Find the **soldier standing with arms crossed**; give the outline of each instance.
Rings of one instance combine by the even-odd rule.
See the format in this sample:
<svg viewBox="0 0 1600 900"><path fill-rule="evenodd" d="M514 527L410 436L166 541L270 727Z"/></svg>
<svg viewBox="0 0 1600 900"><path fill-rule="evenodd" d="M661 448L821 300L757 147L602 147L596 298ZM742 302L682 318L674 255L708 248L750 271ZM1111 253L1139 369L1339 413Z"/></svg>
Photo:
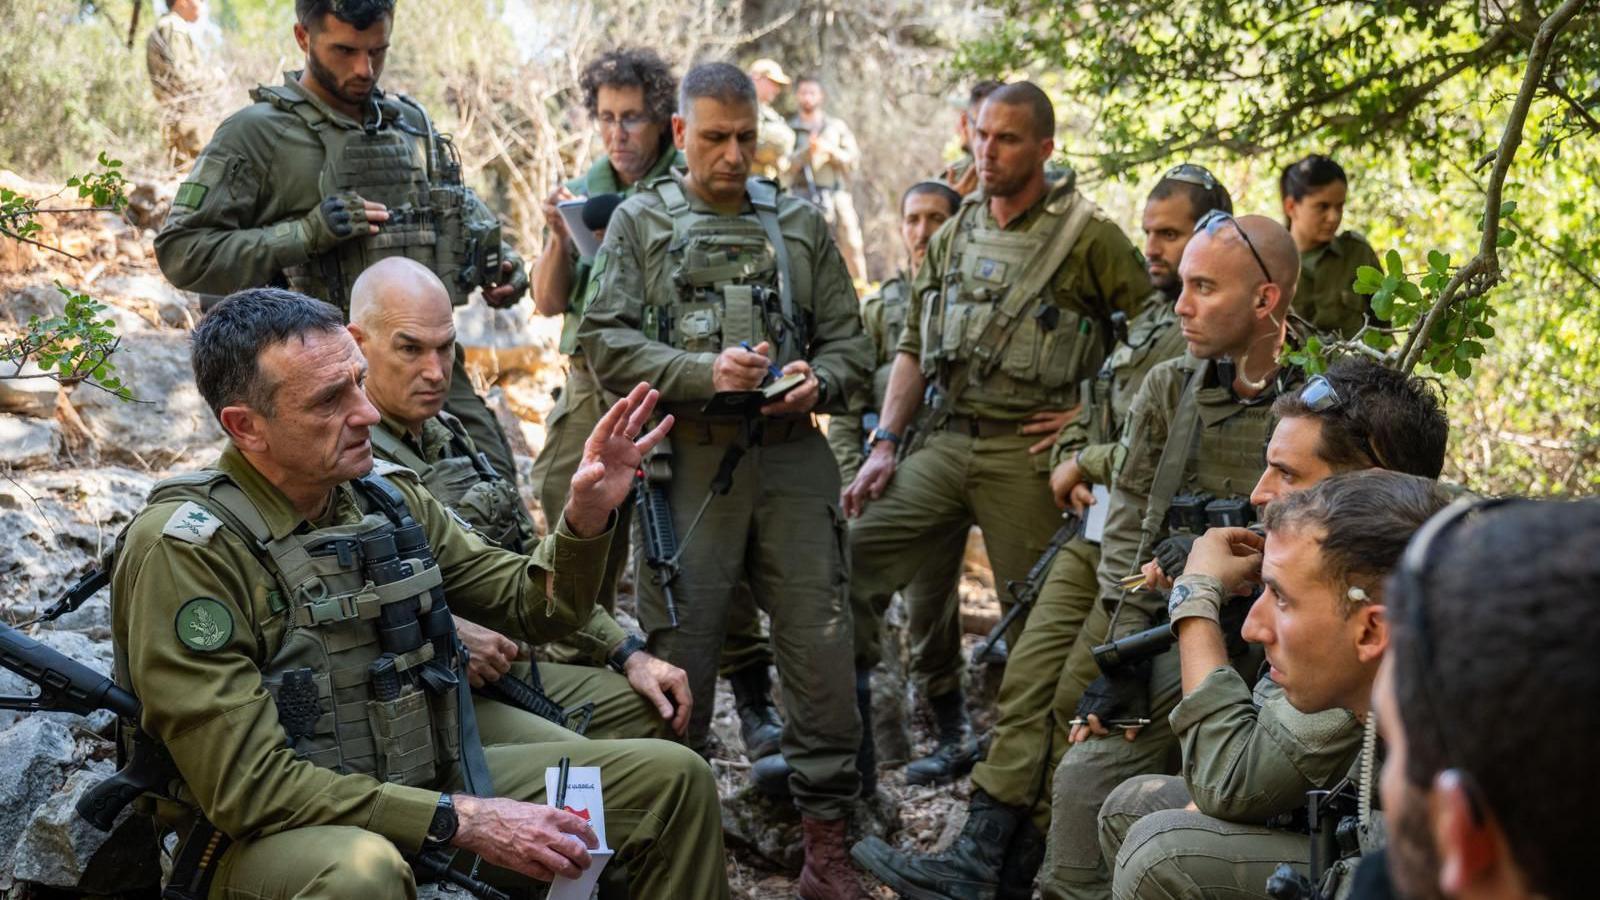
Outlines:
<svg viewBox="0 0 1600 900"><path fill-rule="evenodd" d="M479 288L490 307L513 305L528 286L521 258L500 239L500 222L461 180L460 164L453 145L436 131L425 110L405 96L378 89L394 25L394 0L296 0L295 40L306 55L304 71L288 73L283 85L263 85L251 92L254 103L223 121L174 198L172 212L154 243L162 272L176 287L215 295L275 283L333 304L347 315L351 285L370 263L391 256L413 257L438 274L458 306ZM499 425L466 376L459 344L446 408L461 421L501 476L515 481L515 463Z"/></svg>
<svg viewBox="0 0 1600 900"><path fill-rule="evenodd" d="M843 412L845 400L867 376L872 361L847 272L815 206L779 193L773 182L749 177L758 131L758 102L750 78L734 66L712 62L692 69L682 81L673 137L687 158L686 171L653 181L616 211L599 255L579 338L602 386L618 388L645 371L661 383L664 409L681 417L667 490L681 551L676 629L659 603L645 603L639 610L653 650L688 671L696 703L688 740L703 747L713 706L716 669L736 584L745 579L770 617L785 706L784 753L795 769L789 782L804 824L805 862L797 890L807 899L864 897L843 846L847 817L860 786L855 757L861 734L849 668L825 663L852 640L836 467L810 412ZM719 392L756 390L775 364L802 381L785 395L743 415L712 415L704 407ZM706 512L698 530L690 529L703 502Z"/></svg>

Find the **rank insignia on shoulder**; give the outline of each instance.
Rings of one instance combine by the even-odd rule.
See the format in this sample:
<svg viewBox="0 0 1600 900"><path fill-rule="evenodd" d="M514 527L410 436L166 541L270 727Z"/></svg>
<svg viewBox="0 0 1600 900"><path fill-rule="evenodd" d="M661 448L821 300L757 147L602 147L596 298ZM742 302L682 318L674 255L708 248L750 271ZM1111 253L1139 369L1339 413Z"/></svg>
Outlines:
<svg viewBox="0 0 1600 900"><path fill-rule="evenodd" d="M162 535L199 545L207 544L212 536L222 526L222 521L203 507L192 501L185 501L176 509L163 528Z"/></svg>
<svg viewBox="0 0 1600 900"><path fill-rule="evenodd" d="M446 510L451 519L464 530L471 532L475 531L472 525L452 507L446 507Z"/></svg>
<svg viewBox="0 0 1600 900"><path fill-rule="evenodd" d="M199 652L212 652L224 646L232 635L233 618L227 607L217 600L209 597L196 597L184 603L175 617L175 627L179 641L192 650Z"/></svg>
<svg viewBox="0 0 1600 900"><path fill-rule="evenodd" d="M180 185L174 197L173 205L179 207L197 209L201 206L208 191L208 186L191 180Z"/></svg>

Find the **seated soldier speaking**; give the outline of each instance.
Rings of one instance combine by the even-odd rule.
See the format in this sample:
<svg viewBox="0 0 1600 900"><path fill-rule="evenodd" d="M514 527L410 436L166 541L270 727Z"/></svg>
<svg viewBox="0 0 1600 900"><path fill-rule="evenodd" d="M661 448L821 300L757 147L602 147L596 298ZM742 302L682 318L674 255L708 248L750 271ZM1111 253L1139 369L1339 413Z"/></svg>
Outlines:
<svg viewBox="0 0 1600 900"><path fill-rule="evenodd" d="M603 417L589 441L553 533L525 556L492 546L429 495L411 471L372 460L369 433L381 418L361 387L368 368L335 307L284 290L252 289L229 296L210 311L192 334L192 359L197 385L230 440L211 467L160 483L122 536L112 576L112 625L116 680L144 703L139 725L174 768L157 806L158 819L181 834L174 881L199 896L306 897L415 897L410 859L459 852L458 863L480 857L483 878L514 884L580 874L599 840L584 818L548 804L544 776L561 759L603 770L609 842L637 897L728 897L718 804L711 770L689 750L665 741L544 740L531 713L488 746L480 737L448 604L475 620L534 643L563 637L588 620L601 579L616 506L627 493L642 454L663 439L671 419L641 436L658 396L642 383Z"/></svg>
<svg viewBox="0 0 1600 900"><path fill-rule="evenodd" d="M534 525L514 485L490 467L461 423L442 409L450 389L455 332L448 292L433 271L412 260L395 256L373 264L356 281L352 291L349 330L369 364L365 392L382 419L370 430L374 456L415 471L430 494L494 544L523 553L534 545ZM540 664L534 673L524 644L456 616L456 628L469 652L468 674L474 688L498 681L510 670L518 680L540 683L550 699L565 709L592 702L593 716L585 733L598 738L667 737L684 732L693 706L685 672L645 652L642 638L627 632L597 603L584 626L563 640L576 648L588 665ZM503 713L502 704L480 699L476 702L485 732Z"/></svg>

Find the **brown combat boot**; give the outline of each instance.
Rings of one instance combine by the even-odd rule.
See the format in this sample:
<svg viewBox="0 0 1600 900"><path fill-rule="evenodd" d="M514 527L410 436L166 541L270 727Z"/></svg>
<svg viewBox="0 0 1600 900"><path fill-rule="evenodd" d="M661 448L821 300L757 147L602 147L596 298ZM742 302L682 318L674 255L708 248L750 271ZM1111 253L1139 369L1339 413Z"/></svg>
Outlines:
<svg viewBox="0 0 1600 900"><path fill-rule="evenodd" d="M797 893L802 900L871 900L860 884L855 869L847 854L846 843L847 818L828 821L802 817L805 863L797 885Z"/></svg>

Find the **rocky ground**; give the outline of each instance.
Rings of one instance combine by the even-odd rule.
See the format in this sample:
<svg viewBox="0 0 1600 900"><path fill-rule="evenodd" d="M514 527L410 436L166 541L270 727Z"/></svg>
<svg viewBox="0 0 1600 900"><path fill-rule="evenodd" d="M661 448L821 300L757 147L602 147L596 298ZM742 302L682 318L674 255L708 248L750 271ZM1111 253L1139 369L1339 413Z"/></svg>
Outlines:
<svg viewBox="0 0 1600 900"><path fill-rule="evenodd" d="M45 220L40 242L70 251L77 259L0 239L0 340L13 335L32 317L59 314L65 301L52 284L58 280L105 303L122 341L114 363L137 399L127 403L86 385L64 389L33 371L0 367L0 620L100 672L110 672L109 611L104 590L77 611L47 625L31 621L102 556L160 477L205 465L220 446L221 435L193 385L188 366L187 333L200 314L198 298L168 286L155 265L151 240L171 198L172 185L141 185L128 217L91 213ZM111 716L0 711L0 898L123 894L148 896L160 875L147 854L135 852L152 841L147 821L125 814L109 841L71 814L78 795L115 767ZM543 420L563 376L554 322L534 320L525 303L507 312L467 306L458 315L458 331L469 348L469 371L506 424L525 470L543 442ZM799 822L792 809L773 804L745 789L747 774L730 693L723 684L713 727L712 761L723 796L729 875L737 898L791 898L799 863ZM905 786L897 765L932 748L931 733L904 680L890 672L877 685L882 774L879 795L856 816L862 827L902 846L927 849L946 844L960 828L967 787L928 789ZM972 633L986 629L998 614L980 542L974 536L962 587L964 620ZM980 673L971 683L975 708L989 708L998 678ZM0 185L37 197L51 190L0 171ZM24 680L0 669L0 695L32 694Z"/></svg>

